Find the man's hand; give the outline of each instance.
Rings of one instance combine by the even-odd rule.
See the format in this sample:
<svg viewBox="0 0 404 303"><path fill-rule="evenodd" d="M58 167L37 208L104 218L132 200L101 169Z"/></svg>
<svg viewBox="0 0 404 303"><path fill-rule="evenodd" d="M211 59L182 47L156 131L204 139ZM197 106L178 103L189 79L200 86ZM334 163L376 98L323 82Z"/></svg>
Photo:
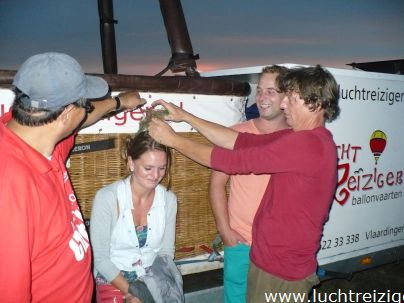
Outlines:
<svg viewBox="0 0 404 303"><path fill-rule="evenodd" d="M223 244L227 246L234 246L240 243L244 243L244 244L248 245L248 241L247 241L238 233L234 230L230 228L224 232L221 232L220 234L222 238Z"/></svg>
<svg viewBox="0 0 404 303"><path fill-rule="evenodd" d="M173 147L173 142L175 138L177 135L171 127L165 122L157 118L153 118L150 122L148 127L148 131L151 137L156 141L164 145L171 147Z"/></svg>
<svg viewBox="0 0 404 303"><path fill-rule="evenodd" d="M146 100L140 97L139 93L136 91L129 91L127 92L121 93L117 95L119 98L121 103L120 106L120 110L129 111L131 111L142 106L146 104Z"/></svg>
<svg viewBox="0 0 404 303"><path fill-rule="evenodd" d="M184 110L170 102L170 103L167 102L161 99L160 99L153 102L152 105L154 107L158 105L160 105L164 107L167 111L167 113L164 117L165 120L168 120L178 122L185 121L186 117L190 114Z"/></svg>

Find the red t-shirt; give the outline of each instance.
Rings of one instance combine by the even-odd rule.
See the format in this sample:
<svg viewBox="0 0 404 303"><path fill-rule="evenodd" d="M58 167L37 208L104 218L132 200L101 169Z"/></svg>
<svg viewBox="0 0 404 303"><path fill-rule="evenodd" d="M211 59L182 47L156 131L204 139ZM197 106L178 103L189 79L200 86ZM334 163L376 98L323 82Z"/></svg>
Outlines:
<svg viewBox="0 0 404 303"><path fill-rule="evenodd" d="M0 234L0 302L91 302L93 287L93 281L91 273L91 252L89 240L65 165L65 162L74 143L74 136L69 137L59 143L55 148L50 161L28 145L4 126L11 118L11 114L7 113L0 120Z"/></svg>
<svg viewBox="0 0 404 303"><path fill-rule="evenodd" d="M235 146L235 150L231 151L217 147L213 149L211 160L212 168L223 171L229 174L238 173L271 173L271 178L253 222L253 236L251 252L251 259L258 267L267 272L286 280L298 280L303 279L315 272L317 267L316 254L320 246L320 242L324 224L327 218L337 183L337 158L336 147L330 132L324 128L317 128L313 130L300 131L284 130L275 133L264 135L257 135L242 133L238 136Z"/></svg>

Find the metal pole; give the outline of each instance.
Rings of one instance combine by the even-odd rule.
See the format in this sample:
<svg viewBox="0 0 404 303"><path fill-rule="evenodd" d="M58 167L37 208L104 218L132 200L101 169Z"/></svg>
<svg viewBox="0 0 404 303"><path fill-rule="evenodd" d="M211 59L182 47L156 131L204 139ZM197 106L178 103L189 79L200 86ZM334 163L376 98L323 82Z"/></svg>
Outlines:
<svg viewBox="0 0 404 303"><path fill-rule="evenodd" d="M100 22L100 29L101 39L102 53L104 73L107 74L118 74L117 63L116 46L114 24L118 23L113 17L113 5L112 0L98 0L98 6Z"/></svg>
<svg viewBox="0 0 404 303"><path fill-rule="evenodd" d="M184 71L190 75L199 75L196 70L196 64L195 60L199 59L199 55L194 55L182 7L180 0L159 0L161 12L163 17L169 43L171 48L172 54L169 66L172 72L180 72Z"/></svg>

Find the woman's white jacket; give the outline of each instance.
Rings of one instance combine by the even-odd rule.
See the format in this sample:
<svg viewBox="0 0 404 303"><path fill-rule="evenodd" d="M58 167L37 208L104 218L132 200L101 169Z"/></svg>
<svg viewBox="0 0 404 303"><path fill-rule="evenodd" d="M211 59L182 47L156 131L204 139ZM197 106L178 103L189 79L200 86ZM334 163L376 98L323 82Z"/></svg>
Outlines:
<svg viewBox="0 0 404 303"><path fill-rule="evenodd" d="M177 206L177 199L174 193L168 190L162 185L157 185L153 203L147 215L147 239L145 245L140 249L132 215L133 204L130 183L130 177L113 183L99 190L94 198L90 224L90 240L92 245L94 258L94 276L99 272L108 281L112 280L118 275L120 270L136 271L139 277L145 274L145 268L151 266L157 255L167 255L173 258L175 250L175 230Z"/></svg>

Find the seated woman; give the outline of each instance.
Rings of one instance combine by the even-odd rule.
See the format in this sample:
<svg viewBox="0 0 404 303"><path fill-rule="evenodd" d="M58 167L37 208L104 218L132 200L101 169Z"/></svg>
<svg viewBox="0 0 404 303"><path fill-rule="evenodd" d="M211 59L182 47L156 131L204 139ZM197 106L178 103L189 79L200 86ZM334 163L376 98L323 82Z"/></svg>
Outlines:
<svg viewBox="0 0 404 303"><path fill-rule="evenodd" d="M130 175L126 178L113 183L99 190L94 199L91 217L90 234L94 257L94 275L96 282L96 288L97 302L125 302L138 303L143 301L133 296L129 293L129 286L138 278L146 275L157 256L169 256L169 261L173 260L175 248L175 230L177 206L177 199L175 194L159 183L170 169L170 152L169 148L156 142L145 132L140 132L127 143L126 156Z"/></svg>

